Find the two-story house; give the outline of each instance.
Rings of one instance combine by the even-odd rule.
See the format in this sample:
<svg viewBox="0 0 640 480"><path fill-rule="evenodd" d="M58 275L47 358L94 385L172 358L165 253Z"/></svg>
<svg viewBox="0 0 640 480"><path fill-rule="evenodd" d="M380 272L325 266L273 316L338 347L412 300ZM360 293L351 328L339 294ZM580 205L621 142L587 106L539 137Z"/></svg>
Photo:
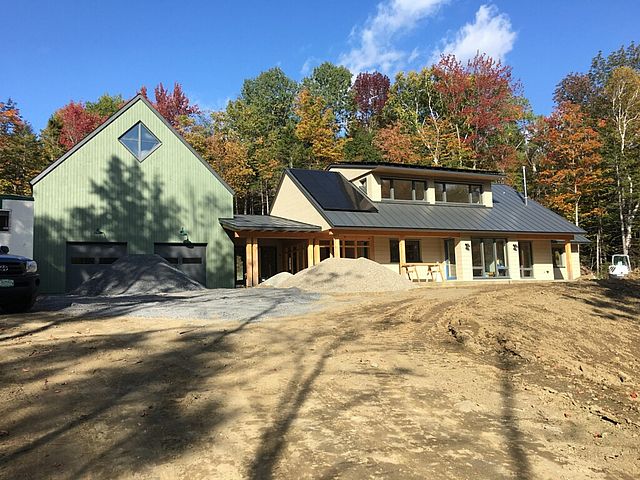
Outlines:
<svg viewBox="0 0 640 480"><path fill-rule="evenodd" d="M496 172L378 163L351 163L334 165L323 171L292 169L284 171L269 216L239 215L219 221L234 238L236 257L236 282L251 286L281 271L296 272L330 257L369 258L415 280L455 281L492 280L533 280L576 279L580 274L578 244L586 241L583 230L504 184L502 175Z"/></svg>

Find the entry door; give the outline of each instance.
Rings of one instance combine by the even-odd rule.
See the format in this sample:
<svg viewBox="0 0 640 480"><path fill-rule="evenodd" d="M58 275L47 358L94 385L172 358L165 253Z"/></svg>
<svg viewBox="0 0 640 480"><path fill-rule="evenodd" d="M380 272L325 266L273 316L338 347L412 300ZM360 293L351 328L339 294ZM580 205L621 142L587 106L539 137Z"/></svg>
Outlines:
<svg viewBox="0 0 640 480"><path fill-rule="evenodd" d="M190 277L203 285L206 285L206 244L180 243L156 243L154 246L154 253L162 257L175 267Z"/></svg>
<svg viewBox="0 0 640 480"><path fill-rule="evenodd" d="M455 241L452 239L444 239L445 263L447 280L448 279L452 280L457 278L456 264L455 247Z"/></svg>
<svg viewBox="0 0 640 480"><path fill-rule="evenodd" d="M66 291L73 291L97 272L102 271L121 257L127 254L127 243L101 242L68 242L66 249Z"/></svg>
<svg viewBox="0 0 640 480"><path fill-rule="evenodd" d="M261 281L267 280L269 278L278 273L277 260L277 248L274 246L261 246L259 254L260 264L260 273Z"/></svg>

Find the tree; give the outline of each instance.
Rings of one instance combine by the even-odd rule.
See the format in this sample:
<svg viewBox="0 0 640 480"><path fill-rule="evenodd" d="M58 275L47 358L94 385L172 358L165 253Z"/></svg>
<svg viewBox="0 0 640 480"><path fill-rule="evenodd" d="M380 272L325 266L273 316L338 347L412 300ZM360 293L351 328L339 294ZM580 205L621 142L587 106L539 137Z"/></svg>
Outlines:
<svg viewBox="0 0 640 480"><path fill-rule="evenodd" d="M569 102L562 102L550 116L544 120L547 128L541 132L542 138L538 141L544 145L545 152L540 161L540 168L536 179L543 187L545 194L543 198L544 203L573 221L577 227L583 217L603 214L600 208L585 209L584 200L595 193L605 183L604 172L600 150L602 143L599 133L589 125L588 117L581 111L580 106Z"/></svg>
<svg viewBox="0 0 640 480"><path fill-rule="evenodd" d="M389 77L378 72L369 73L364 71L357 76L352 87L353 97L357 108L356 117L359 123L367 128L371 129L375 120L382 112L388 98L390 87L390 82Z"/></svg>
<svg viewBox="0 0 640 480"><path fill-rule="evenodd" d="M576 73L570 73L559 83L554 91L554 102L558 105L564 102L569 102L581 106L583 109L588 107L592 102L594 93L594 87L590 76L586 74Z"/></svg>
<svg viewBox="0 0 640 480"><path fill-rule="evenodd" d="M620 225L623 253L628 254L630 250L633 236L635 223L640 207L640 147L638 143L640 139L640 73L632 68L625 66L614 69L605 87L605 91L610 111L610 119L613 130L613 137L614 143L617 147L616 152L611 158L616 181Z"/></svg>
<svg viewBox="0 0 640 480"><path fill-rule="evenodd" d="M31 191L29 180L36 176L45 165L42 155L41 143L33 132L31 126L23 120L15 103L10 99L6 102L0 102L0 193L24 195L30 195Z"/></svg>
<svg viewBox="0 0 640 480"><path fill-rule="evenodd" d="M416 145L416 136L406 132L402 122L398 122L379 130L376 134L374 142L377 147L383 152L383 157L387 160L391 162L403 164L420 164L422 157L419 150Z"/></svg>
<svg viewBox="0 0 640 480"><path fill-rule="evenodd" d="M339 127L342 131L346 130L348 121L353 112L353 100L350 93L352 74L346 67L335 65L329 62L325 62L313 69L310 76L303 79L302 86L308 90L313 96L322 98L328 108L332 110L335 116L335 120Z"/></svg>
<svg viewBox="0 0 640 480"><path fill-rule="evenodd" d="M200 113L200 109L197 105L191 104L190 100L184 92L181 85L178 82L174 83L173 91L169 92L160 82L154 90L155 100L155 106L158 111L174 128L178 128L181 123L182 117L188 117Z"/></svg>
<svg viewBox="0 0 640 480"><path fill-rule="evenodd" d="M124 104L125 102L121 94L112 95L105 93L94 102L87 101L85 105L86 111L104 118L108 118L118 111Z"/></svg>
<svg viewBox="0 0 640 480"><path fill-rule="evenodd" d="M296 137L310 150L311 157L309 165L315 168L323 168L334 162L341 160L343 156L343 144L336 137L339 125L335 124L333 111L327 107L323 99L312 95L308 89L302 88L297 101L296 112L299 120L295 128Z"/></svg>
<svg viewBox="0 0 640 480"><path fill-rule="evenodd" d="M72 101L60 109L56 113L62 125L60 132L59 142L65 150L69 150L83 139L87 135L103 122L105 118L95 113L89 112L82 103Z"/></svg>

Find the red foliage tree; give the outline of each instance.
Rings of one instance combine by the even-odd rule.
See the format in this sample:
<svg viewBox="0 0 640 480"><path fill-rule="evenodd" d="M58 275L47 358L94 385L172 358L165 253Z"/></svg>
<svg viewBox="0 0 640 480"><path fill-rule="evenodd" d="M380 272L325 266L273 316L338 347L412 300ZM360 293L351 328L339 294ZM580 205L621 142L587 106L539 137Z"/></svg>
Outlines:
<svg viewBox="0 0 640 480"><path fill-rule="evenodd" d="M88 112L82 103L72 101L57 111L56 115L59 119L61 123L61 127L59 139L59 143L67 150L73 147L98 126L103 122L106 118L94 113Z"/></svg>
<svg viewBox="0 0 640 480"><path fill-rule="evenodd" d="M382 111L387 101L390 88L390 79L385 75L378 72L369 73L365 72L358 74L352 88L354 98L357 108L357 113L359 121L366 126L370 126L372 119L379 115Z"/></svg>
<svg viewBox="0 0 640 480"><path fill-rule="evenodd" d="M181 117L187 117L201 112L197 105L190 104L190 100L183 91L181 85L176 82L172 92L166 90L161 82L154 90L155 98L155 107L159 112L173 127L179 127Z"/></svg>

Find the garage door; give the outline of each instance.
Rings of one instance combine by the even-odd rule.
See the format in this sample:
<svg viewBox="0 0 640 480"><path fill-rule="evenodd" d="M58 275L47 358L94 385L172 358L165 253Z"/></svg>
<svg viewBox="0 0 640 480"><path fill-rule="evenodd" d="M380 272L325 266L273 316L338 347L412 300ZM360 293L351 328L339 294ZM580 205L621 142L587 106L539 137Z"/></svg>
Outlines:
<svg viewBox="0 0 640 480"><path fill-rule="evenodd" d="M94 274L104 269L121 257L127 254L127 243L104 242L100 243L86 243L68 242L66 252L66 291L72 291Z"/></svg>
<svg viewBox="0 0 640 480"><path fill-rule="evenodd" d="M165 243L156 243L154 246L154 253L164 258L171 264L176 267L189 276L203 285L206 285L206 244Z"/></svg>

